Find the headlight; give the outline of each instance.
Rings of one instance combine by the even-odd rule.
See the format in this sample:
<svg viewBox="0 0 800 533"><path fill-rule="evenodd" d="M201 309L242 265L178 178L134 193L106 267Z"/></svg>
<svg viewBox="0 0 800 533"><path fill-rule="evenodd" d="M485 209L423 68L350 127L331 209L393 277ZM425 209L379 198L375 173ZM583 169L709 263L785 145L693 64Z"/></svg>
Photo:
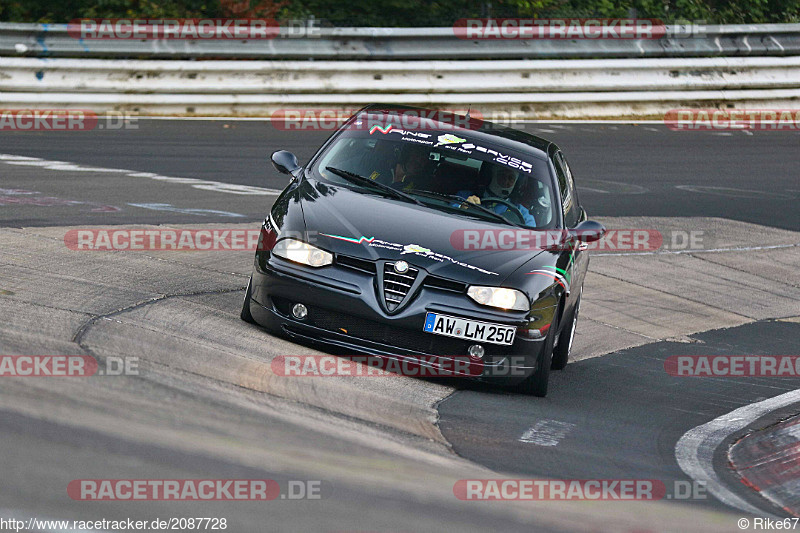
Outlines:
<svg viewBox="0 0 800 533"><path fill-rule="evenodd" d="M493 287L471 286L467 290L467 295L480 304L499 308L526 311L530 309L530 305L528 299L522 292L513 289Z"/></svg>
<svg viewBox="0 0 800 533"><path fill-rule="evenodd" d="M307 243L295 239L287 238L276 243L272 251L273 254L291 261L307 265L313 267L320 267L330 265L333 261L333 255Z"/></svg>

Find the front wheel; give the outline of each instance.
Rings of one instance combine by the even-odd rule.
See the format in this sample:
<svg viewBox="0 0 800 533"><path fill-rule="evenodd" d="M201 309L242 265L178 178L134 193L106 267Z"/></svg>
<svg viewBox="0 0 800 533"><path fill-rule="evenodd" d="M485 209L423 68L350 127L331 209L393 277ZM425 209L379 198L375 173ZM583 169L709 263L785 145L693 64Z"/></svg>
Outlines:
<svg viewBox="0 0 800 533"><path fill-rule="evenodd" d="M535 372L518 385L517 390L522 393L529 394L539 397L545 397L548 391L549 375L551 367L553 354L553 350L558 328L560 309L557 308L546 339L538 357L537 364L537 368Z"/></svg>
<svg viewBox="0 0 800 533"><path fill-rule="evenodd" d="M254 319L251 314L250 307L251 300L252 280L252 276L250 277L246 291L240 316L242 320L249 323L254 324L256 323Z"/></svg>
<svg viewBox="0 0 800 533"><path fill-rule="evenodd" d="M568 323L561 333L554 349L551 368L555 370L562 370L567 366L572 346L579 313L582 296L582 285L578 295L577 301L575 304Z"/></svg>

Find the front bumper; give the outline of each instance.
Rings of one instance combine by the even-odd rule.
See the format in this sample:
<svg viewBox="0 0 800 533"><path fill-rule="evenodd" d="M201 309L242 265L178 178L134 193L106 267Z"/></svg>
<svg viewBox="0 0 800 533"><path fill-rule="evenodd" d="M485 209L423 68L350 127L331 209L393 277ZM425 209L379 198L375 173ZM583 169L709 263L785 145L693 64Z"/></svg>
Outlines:
<svg viewBox="0 0 800 533"><path fill-rule="evenodd" d="M256 322L274 333L310 343L337 348L353 354L367 354L397 361L413 361L433 369L446 370L447 374L473 378L497 383L514 384L524 379L535 371L539 354L544 344L543 339L534 340L517 335L513 344L508 346L484 343L485 355L477 374L473 365L465 373L463 362L468 360L467 347L475 342L423 332L423 325L428 311L504 325L525 326L527 321L523 313L490 310L469 302L464 294L424 286L398 314L388 314L381 308L374 275L335 265L313 270L270 255L262 264L256 263L253 275L251 313ZM293 317L290 308L296 303L302 303L309 309L308 316L301 321Z"/></svg>

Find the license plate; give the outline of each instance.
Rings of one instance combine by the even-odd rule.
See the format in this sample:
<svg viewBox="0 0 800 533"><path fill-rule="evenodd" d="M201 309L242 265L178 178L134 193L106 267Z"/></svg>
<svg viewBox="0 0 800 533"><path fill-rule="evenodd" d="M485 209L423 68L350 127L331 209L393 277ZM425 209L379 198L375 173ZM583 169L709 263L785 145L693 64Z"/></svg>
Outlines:
<svg viewBox="0 0 800 533"><path fill-rule="evenodd" d="M512 344L515 337L516 327L488 323L433 313L427 313L424 328L425 332L463 339L506 345Z"/></svg>

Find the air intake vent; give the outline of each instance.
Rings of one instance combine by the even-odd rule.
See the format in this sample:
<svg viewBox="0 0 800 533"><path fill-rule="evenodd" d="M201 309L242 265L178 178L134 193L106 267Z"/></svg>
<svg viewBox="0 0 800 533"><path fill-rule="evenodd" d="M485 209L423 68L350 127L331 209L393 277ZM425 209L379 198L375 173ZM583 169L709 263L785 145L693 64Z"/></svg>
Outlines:
<svg viewBox="0 0 800 533"><path fill-rule="evenodd" d="M449 291L461 293L465 293L467 289L467 285L463 283L447 279L429 275L425 280L424 285L428 287Z"/></svg>
<svg viewBox="0 0 800 533"><path fill-rule="evenodd" d="M407 265L405 272L401 273L397 272L395 268L395 263L387 262L384 267L384 273L383 280L384 284L383 289L384 297L387 308L390 312L395 310L405 299L419 272L416 268Z"/></svg>
<svg viewBox="0 0 800 533"><path fill-rule="evenodd" d="M376 274L376 267L375 262L358 258L340 255L337 255L337 263L341 266L373 274Z"/></svg>

